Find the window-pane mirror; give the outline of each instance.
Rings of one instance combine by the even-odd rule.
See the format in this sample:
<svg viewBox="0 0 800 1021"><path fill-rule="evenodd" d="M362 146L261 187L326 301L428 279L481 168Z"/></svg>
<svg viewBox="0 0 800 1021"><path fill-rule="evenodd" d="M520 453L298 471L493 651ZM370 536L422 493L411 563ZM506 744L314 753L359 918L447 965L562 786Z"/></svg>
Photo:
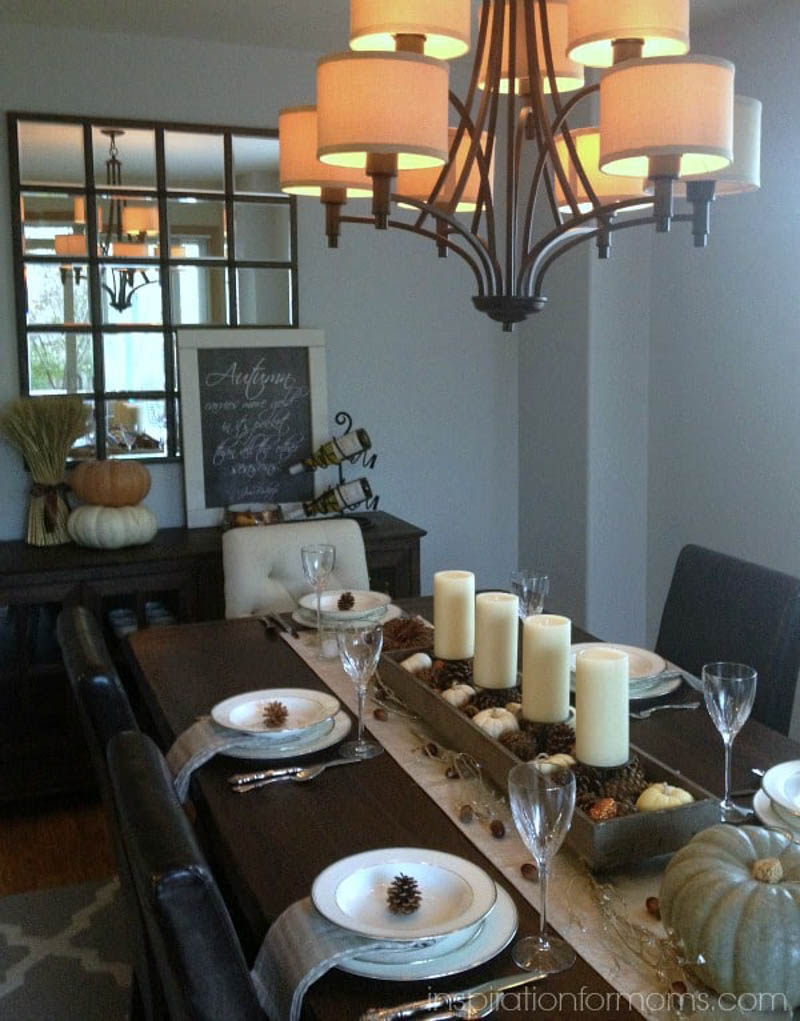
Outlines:
<svg viewBox="0 0 800 1021"><path fill-rule="evenodd" d="M278 189L278 140L276 131L9 113L11 197L15 245L15 276L22 390L25 395L84 393L93 416L90 431L75 444L74 457L180 457L175 328L192 324L219 328L298 325L295 204Z"/></svg>

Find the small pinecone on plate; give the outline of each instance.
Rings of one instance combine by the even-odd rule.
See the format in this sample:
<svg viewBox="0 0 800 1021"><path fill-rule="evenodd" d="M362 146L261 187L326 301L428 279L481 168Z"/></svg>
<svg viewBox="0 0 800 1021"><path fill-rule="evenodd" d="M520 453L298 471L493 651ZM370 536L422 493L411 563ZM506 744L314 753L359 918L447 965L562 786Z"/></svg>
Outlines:
<svg viewBox="0 0 800 1021"><path fill-rule="evenodd" d="M354 608L355 602L355 598L351 592L345 590L339 597L337 604L337 609L340 611L348 611Z"/></svg>
<svg viewBox="0 0 800 1021"><path fill-rule="evenodd" d="M387 901L389 909L392 913L406 915L411 914L419 908L422 898L418 883L413 877L400 873L392 881L387 890Z"/></svg>
<svg viewBox="0 0 800 1021"><path fill-rule="evenodd" d="M538 752L538 747L535 734L530 733L523 731L515 731L504 734L500 739L500 742L519 759L523 761L529 761L535 758Z"/></svg>
<svg viewBox="0 0 800 1021"><path fill-rule="evenodd" d="M262 720L264 725L268 727L279 727L286 719L288 715L288 708L281 702L276 700L270 702L265 705L262 711Z"/></svg>
<svg viewBox="0 0 800 1021"><path fill-rule="evenodd" d="M546 729L546 733L544 737L544 749L548 755L552 755L562 753L572 753L575 743L575 733L573 728L567 724L560 723L551 725Z"/></svg>

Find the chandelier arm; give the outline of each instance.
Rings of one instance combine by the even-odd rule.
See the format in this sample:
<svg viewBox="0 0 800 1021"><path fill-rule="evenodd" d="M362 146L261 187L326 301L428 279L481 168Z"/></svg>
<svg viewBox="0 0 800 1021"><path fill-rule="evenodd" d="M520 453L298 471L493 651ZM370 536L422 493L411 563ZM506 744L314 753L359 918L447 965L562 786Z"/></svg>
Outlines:
<svg viewBox="0 0 800 1021"><path fill-rule="evenodd" d="M466 232L460 224L442 211L437 211L439 217L451 225L463 240L469 243L478 256L477 260L461 247L447 237L413 223L397 220L388 220L388 226L410 232L433 241L438 245L444 245L460 257L470 266L476 279L479 295L484 296L487 291L487 284L489 292L494 294L494 276L491 262L486 249L480 238L475 237ZM342 216L339 222L374 226L374 220L370 217ZM403 195L403 203L421 205L423 204ZM481 266L485 274L485 279L481 272Z"/></svg>
<svg viewBox="0 0 800 1021"><path fill-rule="evenodd" d="M521 141L516 130L516 61L517 3L510 3L508 7L508 84L506 104L506 199L505 254L505 292L509 297L513 292L513 283L516 273L517 240L516 231L521 149Z"/></svg>
<svg viewBox="0 0 800 1021"><path fill-rule="evenodd" d="M539 182L545 168L548 151L540 147L539 154L532 179L526 211L524 230L522 236L525 240L525 250L529 250L532 243L533 227L533 219L538 191L540 186ZM585 87L577 92L564 104L560 113L553 121L552 128L554 132L558 131L565 119L579 103L593 93L599 90L599 84L593 84ZM577 203L572 215L578 215ZM555 222L560 223L560 215Z"/></svg>

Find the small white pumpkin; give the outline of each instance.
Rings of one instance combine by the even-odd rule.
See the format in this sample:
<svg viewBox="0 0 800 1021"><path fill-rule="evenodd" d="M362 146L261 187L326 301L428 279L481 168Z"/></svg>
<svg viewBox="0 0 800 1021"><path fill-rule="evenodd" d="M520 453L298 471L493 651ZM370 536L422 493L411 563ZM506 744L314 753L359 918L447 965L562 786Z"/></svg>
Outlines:
<svg viewBox="0 0 800 1021"><path fill-rule="evenodd" d="M576 764L575 758L567 753L555 753L550 755L542 755L537 757L538 760L549 764L570 768Z"/></svg>
<svg viewBox="0 0 800 1021"><path fill-rule="evenodd" d="M659 894L660 913L665 927L678 935L698 977L717 992L739 995L756 994L767 1004L771 995L779 1007L783 997L789 1009L800 1005L800 849L785 834L754 826L735 826L720 824L702 831L674 855L667 867Z"/></svg>
<svg viewBox="0 0 800 1021"><path fill-rule="evenodd" d="M657 811L690 803L694 801L694 797L686 790L665 782L658 782L647 787L639 796L635 804L636 810L644 812Z"/></svg>
<svg viewBox="0 0 800 1021"><path fill-rule="evenodd" d="M522 704L519 702L510 702L505 705L506 710L510 712L519 720L522 715Z"/></svg>
<svg viewBox="0 0 800 1021"><path fill-rule="evenodd" d="M473 717L473 722L491 737L498 739L507 733L519 730L519 723L513 713L501 707L495 707L482 710Z"/></svg>
<svg viewBox="0 0 800 1021"><path fill-rule="evenodd" d="M442 698L455 708L462 708L470 702L475 693L475 689L471 686L464 683L456 683L449 688L442 691Z"/></svg>
<svg viewBox="0 0 800 1021"><path fill-rule="evenodd" d="M96 505L85 505L74 508L67 521L67 529L73 541L80 545L100 549L115 549L128 546L139 545L149 542L157 532L158 528L156 517L150 509L141 504L137 506L119 507L107 507Z"/></svg>

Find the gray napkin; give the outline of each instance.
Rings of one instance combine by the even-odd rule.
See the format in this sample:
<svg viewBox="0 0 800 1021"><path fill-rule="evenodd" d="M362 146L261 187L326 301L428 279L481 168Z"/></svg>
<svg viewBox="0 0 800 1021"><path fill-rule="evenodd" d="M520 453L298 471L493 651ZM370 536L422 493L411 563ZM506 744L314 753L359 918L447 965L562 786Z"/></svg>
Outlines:
<svg viewBox="0 0 800 1021"><path fill-rule="evenodd" d="M267 759L274 755L276 747L274 740L269 743L257 734L244 734L219 725L209 717L202 717L179 735L167 754L167 762L172 773L177 796L182 803L187 798L191 773L218 753L236 752L242 749L263 749L263 757Z"/></svg>
<svg viewBox="0 0 800 1021"><path fill-rule="evenodd" d="M297 1021L300 1016L303 998L309 986L339 962L355 956L366 947L371 950L396 948L397 944L391 941L385 942L359 935L330 922L315 909L309 897L294 903L282 913L267 932L251 972L260 1003L269 1018L279 1021Z"/></svg>

